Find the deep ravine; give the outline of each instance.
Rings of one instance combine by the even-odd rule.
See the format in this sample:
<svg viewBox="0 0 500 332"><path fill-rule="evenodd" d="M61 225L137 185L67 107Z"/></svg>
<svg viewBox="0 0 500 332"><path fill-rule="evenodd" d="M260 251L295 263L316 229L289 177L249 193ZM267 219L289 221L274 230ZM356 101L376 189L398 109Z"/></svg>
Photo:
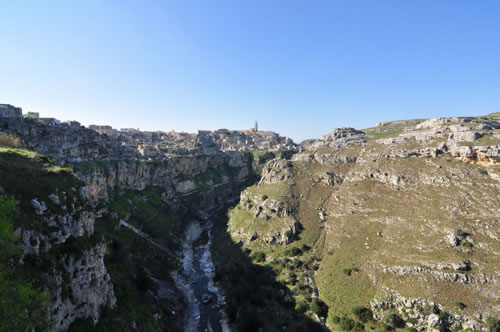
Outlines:
<svg viewBox="0 0 500 332"><path fill-rule="evenodd" d="M227 316L224 310L225 298L221 290L214 285L215 267L211 256L210 247L212 236L212 222L209 214L205 213L199 219L191 221L187 227L184 237L182 249L182 263L179 271L173 274L174 279L177 287L184 295L188 303L186 311L184 325L187 332L203 331L226 332L231 331L228 322Z"/></svg>

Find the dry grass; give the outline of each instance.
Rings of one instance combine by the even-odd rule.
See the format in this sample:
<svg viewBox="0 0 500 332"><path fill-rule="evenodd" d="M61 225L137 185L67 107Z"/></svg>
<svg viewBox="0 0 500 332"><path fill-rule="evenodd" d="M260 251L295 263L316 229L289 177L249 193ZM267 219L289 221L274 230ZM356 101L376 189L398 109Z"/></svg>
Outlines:
<svg viewBox="0 0 500 332"><path fill-rule="evenodd" d="M5 133L0 133L0 146L2 147L19 148L21 145L20 139L19 138L9 134Z"/></svg>

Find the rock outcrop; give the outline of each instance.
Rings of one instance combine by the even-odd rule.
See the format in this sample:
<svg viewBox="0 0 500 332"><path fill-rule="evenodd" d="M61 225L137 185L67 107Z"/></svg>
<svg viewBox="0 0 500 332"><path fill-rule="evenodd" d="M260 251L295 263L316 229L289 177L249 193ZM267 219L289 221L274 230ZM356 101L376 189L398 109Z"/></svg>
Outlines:
<svg viewBox="0 0 500 332"><path fill-rule="evenodd" d="M89 317L93 320L94 324L98 322L102 308L106 306L112 309L116 306L116 300L113 289L113 285L104 263L104 257L107 252L107 248L105 244L101 243L81 253L79 257L68 255L62 257L60 263L64 269L57 272L54 276L58 287L55 293L55 299L52 300L50 308L53 313L54 327L54 331L66 331L73 322L78 318L85 318ZM62 293L63 288L68 293L68 297L64 297Z"/></svg>

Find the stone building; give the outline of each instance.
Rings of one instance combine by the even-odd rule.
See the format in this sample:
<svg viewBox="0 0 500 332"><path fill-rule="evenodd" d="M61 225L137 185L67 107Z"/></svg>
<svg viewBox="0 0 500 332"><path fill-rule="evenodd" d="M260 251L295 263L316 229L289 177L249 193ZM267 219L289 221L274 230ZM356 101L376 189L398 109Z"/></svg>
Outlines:
<svg viewBox="0 0 500 332"><path fill-rule="evenodd" d="M102 135L115 136L117 135L117 131L112 128L111 126L105 125L89 125L89 129L91 129Z"/></svg>
<svg viewBox="0 0 500 332"><path fill-rule="evenodd" d="M0 117L13 118L22 118L22 108L16 107L12 105L8 104L0 104Z"/></svg>
<svg viewBox="0 0 500 332"><path fill-rule="evenodd" d="M39 119L40 117L38 112L28 112L27 114L27 118L32 119Z"/></svg>

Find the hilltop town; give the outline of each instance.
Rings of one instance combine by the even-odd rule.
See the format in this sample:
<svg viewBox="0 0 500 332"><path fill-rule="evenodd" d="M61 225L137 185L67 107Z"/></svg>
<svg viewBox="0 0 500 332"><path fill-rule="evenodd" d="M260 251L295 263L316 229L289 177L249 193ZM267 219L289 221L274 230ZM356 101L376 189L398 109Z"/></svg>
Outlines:
<svg viewBox="0 0 500 332"><path fill-rule="evenodd" d="M297 151L298 147L290 138L281 136L273 131L259 131L257 121L252 129L246 130L235 130L221 129L214 131L200 130L196 133L190 133L170 131L143 131L132 128L115 129L107 125L91 125L87 128L76 121L62 122L54 118L48 118L40 117L39 113L29 112L24 115L21 108L6 104L0 104L0 124L7 132L24 137L29 137L29 148L34 148L50 156L57 161L65 161L78 162L92 160L128 159L134 158L158 160L173 155L198 155L215 154L234 151L244 152L267 151L274 152L291 151Z"/></svg>

